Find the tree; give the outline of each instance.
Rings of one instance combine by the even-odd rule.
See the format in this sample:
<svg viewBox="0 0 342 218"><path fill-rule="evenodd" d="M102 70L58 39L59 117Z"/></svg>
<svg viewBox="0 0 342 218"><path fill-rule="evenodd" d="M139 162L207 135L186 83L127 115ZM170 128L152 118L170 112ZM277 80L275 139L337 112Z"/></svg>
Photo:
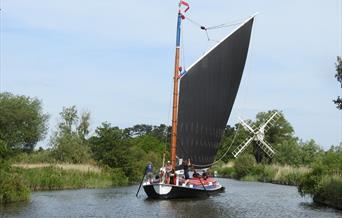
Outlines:
<svg viewBox="0 0 342 218"><path fill-rule="evenodd" d="M340 83L342 89L342 61L341 57L338 56L337 59L336 68L336 72L335 76L338 82ZM337 105L336 107L340 110L342 110L342 97L340 96L338 96L336 100L333 100L333 102Z"/></svg>
<svg viewBox="0 0 342 218"><path fill-rule="evenodd" d="M317 156L322 150L318 144L312 139L308 141L308 142L300 144L301 154L301 164L308 165L314 162Z"/></svg>
<svg viewBox="0 0 342 218"><path fill-rule="evenodd" d="M8 147L12 149L17 148L32 151L37 143L45 137L47 131L47 127L48 115L43 112L42 108L41 101L36 98L31 98L26 96L20 95L14 95L10 93L6 92L4 93L0 93L0 140L2 140L6 143Z"/></svg>
<svg viewBox="0 0 342 218"><path fill-rule="evenodd" d="M275 161L283 165L287 164L290 165L297 165L297 166L301 164L301 150L296 139L291 139L293 140L286 140L282 142L277 145L277 153L275 157Z"/></svg>
<svg viewBox="0 0 342 218"><path fill-rule="evenodd" d="M86 138L89 133L89 126L90 114L89 112L85 112L81 114L81 119L80 119L75 105L70 107L63 107L63 110L60 114L60 121L57 126L57 130L54 133L50 141L53 147L53 155L56 160L61 162L82 163L90 161L90 150Z"/></svg>
<svg viewBox="0 0 342 218"><path fill-rule="evenodd" d="M252 126L256 126L257 128L265 122L276 112L280 113L280 117L274 125L270 127L266 133L265 134L265 141L266 141L270 144L277 150L277 146L281 144L285 141L289 141L294 140L294 132L293 128L290 123L286 120L282 112L275 110L271 110L267 112L261 112L256 115L256 121L251 123ZM261 147L254 142L253 143L253 152L256 160L259 164L266 157L264 151L260 148Z"/></svg>
<svg viewBox="0 0 342 218"><path fill-rule="evenodd" d="M133 173L133 165L134 161L132 157L131 146L132 148L129 138L127 138L123 131L117 127L113 127L108 123L102 123L95 131L95 136L91 137L89 141L93 156L95 160L112 168L121 168L124 172L127 177L132 177ZM132 153L136 153L136 151Z"/></svg>
<svg viewBox="0 0 342 218"><path fill-rule="evenodd" d="M86 136L90 133L89 127L90 129L90 112L82 112L80 122L77 128L77 132L80 138L84 141L86 140Z"/></svg>

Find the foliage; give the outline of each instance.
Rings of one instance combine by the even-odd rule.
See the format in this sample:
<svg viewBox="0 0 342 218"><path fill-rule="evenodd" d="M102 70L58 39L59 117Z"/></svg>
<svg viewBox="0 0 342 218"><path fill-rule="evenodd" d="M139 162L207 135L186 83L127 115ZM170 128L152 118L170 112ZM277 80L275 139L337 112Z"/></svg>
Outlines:
<svg viewBox="0 0 342 218"><path fill-rule="evenodd" d="M261 125L272 115L276 112L280 113L280 117L277 121L265 134L265 140L273 146L274 146L277 151L279 145L280 149L285 149L283 143L297 143L298 139L294 137L294 132L293 128L289 122L285 118L281 111L275 110L271 110L266 112L261 112L256 115L256 121L248 120L245 121L248 125L253 126L258 128ZM251 135L241 124L237 123L234 127L228 126L226 128L222 140L220 148L218 152L217 159L224 155L229 148L230 153L238 146L243 143L244 143L247 138L251 137ZM249 154L253 154L258 163L263 162L271 162L269 159L255 142L252 142L243 153ZM231 154L226 157L223 160L227 161L233 157Z"/></svg>
<svg viewBox="0 0 342 218"><path fill-rule="evenodd" d="M64 107L63 110L60 114L61 119L58 125L57 130L51 138L50 141L53 147L53 156L56 160L60 162L79 163L86 163L91 161L91 156L90 151L86 137L89 133L89 126L90 114L89 112L85 112L81 114L81 118L79 118L77 110L75 106L69 107Z"/></svg>
<svg viewBox="0 0 342 218"><path fill-rule="evenodd" d="M27 164L34 163L54 163L55 161L55 160L51 151L51 149L46 149L48 150L42 150L34 151L30 153L26 153L26 152L16 155L12 158L9 160L13 163L23 163Z"/></svg>
<svg viewBox="0 0 342 218"><path fill-rule="evenodd" d="M303 165L308 165L314 162L319 156L323 151L317 143L312 139L308 141L308 142L300 144L300 159L301 157L300 163Z"/></svg>
<svg viewBox="0 0 342 218"><path fill-rule="evenodd" d="M286 120L282 112L280 111L274 110L270 110L272 111L265 112L261 112L256 115L256 120L252 125L260 127L259 126L261 125L269 119L275 112L279 113L280 117L276 122L274 125L270 126L270 129L266 132L265 137L265 141L266 141L270 144L277 150L277 145L278 145L285 141L289 141L294 139L294 132L293 128L290 123ZM268 158L260 148L259 146L255 145L254 146L254 155L258 163L260 163L264 158L268 159Z"/></svg>
<svg viewBox="0 0 342 218"><path fill-rule="evenodd" d="M253 170L254 166L256 163L255 159L252 155L248 155L242 155L237 158L235 164L236 176L238 179L243 177L247 175Z"/></svg>
<svg viewBox="0 0 342 218"><path fill-rule="evenodd" d="M273 165L265 164L254 164L253 167L249 167L242 176L237 174L236 165L232 167L227 167L223 166L217 170L219 175L223 177L237 179L247 181L254 181L267 182L286 185L298 185L303 177L311 171L305 167L298 167L286 165L284 166L272 164Z"/></svg>
<svg viewBox="0 0 342 218"><path fill-rule="evenodd" d="M171 130L171 126L167 126L164 124L160 124L159 126L155 126L143 124L138 124L128 128L124 129L124 134L128 136L129 137L133 137L133 138L146 135L150 135L162 141L165 141L170 142Z"/></svg>
<svg viewBox="0 0 342 218"><path fill-rule="evenodd" d="M57 137L53 139L54 148L53 149L52 155L58 162L69 163L79 164L80 163L87 163L91 161L90 150L88 146L83 143L83 142L77 135L73 134L66 134L61 137Z"/></svg>
<svg viewBox="0 0 342 218"><path fill-rule="evenodd" d="M41 190L53 190L64 189L87 188L99 188L110 187L112 184L112 176L111 172L98 172L90 171L70 170L66 170L61 168L49 166L50 167L36 168L22 169L18 169L23 176L28 182L28 186L32 191Z"/></svg>
<svg viewBox="0 0 342 218"><path fill-rule="evenodd" d="M16 170L9 166L9 164L2 161L0 161L0 204L2 204L20 201L25 201L29 199L29 195L30 193L28 187L27 187L24 179L23 178Z"/></svg>
<svg viewBox="0 0 342 218"><path fill-rule="evenodd" d="M321 188L319 192L315 195L314 196L314 201L320 203L322 203L328 205L334 206L335 208L342 209L342 177L340 176L324 176L321 182Z"/></svg>
<svg viewBox="0 0 342 218"><path fill-rule="evenodd" d="M338 56L337 58L336 67L336 72L335 77L340 84L342 89L342 61L341 57ZM336 100L333 100L333 101L336 105L336 107L340 110L342 110L342 100L341 96L338 96Z"/></svg>
<svg viewBox="0 0 342 218"><path fill-rule="evenodd" d="M8 147L12 149L16 148L23 149L30 151L33 150L37 142L43 139L47 131L47 125L48 115L43 113L41 101L35 98L25 97L27 96L14 95L10 93L6 92L4 93L0 93L0 139L6 143Z"/></svg>
<svg viewBox="0 0 342 218"><path fill-rule="evenodd" d="M298 187L298 190L301 195L309 195L313 196L315 201L318 202L327 204L332 205L338 208L342 208L342 198L341 200L342 192L342 145L336 147L332 147L331 149L320 156L312 165L312 172L303 177Z"/></svg>
<svg viewBox="0 0 342 218"><path fill-rule="evenodd" d="M158 153L162 153L163 152L165 147L165 143L163 143L157 138L151 135L142 135L142 136L135 138L132 140L132 144L135 146L140 148L147 153L151 151Z"/></svg>
<svg viewBox="0 0 342 218"><path fill-rule="evenodd" d="M94 159L100 162L113 168L121 167L119 166L128 160L125 159L131 146L130 142L126 136L124 135L122 130L117 127L113 127L108 123L102 123L95 131L95 136L91 137L89 141L92 153Z"/></svg>
<svg viewBox="0 0 342 218"><path fill-rule="evenodd" d="M118 186L127 185L128 183L128 177L126 177L124 171L120 168L114 168L112 171L112 185L114 186Z"/></svg>
<svg viewBox="0 0 342 218"><path fill-rule="evenodd" d="M234 167L221 167L223 168L219 168L217 171L219 176L225 177L228 178L236 178L236 172Z"/></svg>
<svg viewBox="0 0 342 218"><path fill-rule="evenodd" d="M0 139L0 160L2 160L6 159L11 156L11 154L10 156L11 151L8 147L5 141L4 141Z"/></svg>
<svg viewBox="0 0 342 218"><path fill-rule="evenodd" d="M244 141L248 136L249 138L249 133L243 129L242 124L241 126L238 122L234 127L228 125L225 129L222 137L221 144L216 156L217 159L223 157L222 161L228 162L229 160L234 158L232 154L231 153L237 146L244 142ZM249 153L249 150L247 149L246 153Z"/></svg>
<svg viewBox="0 0 342 218"><path fill-rule="evenodd" d="M265 139L276 151L276 155L271 159L265 155L261 148L253 141L246 149L243 153L253 155L258 163L276 163L284 165L293 165L297 166L310 164L322 154L322 149L313 139L306 142L299 141L299 139L294 136L294 131L292 126L285 118L281 111L271 110L267 112L261 112L256 115L256 121L248 120L244 121L251 126L258 127L264 123L272 115L276 112L280 113L280 117L275 124L268 129L265 133ZM221 145L216 158L220 158L224 155L223 161L227 162L229 160L234 158L231 153L239 145L245 142L251 135L248 131L244 129L242 125L238 123L234 127L228 126L226 128L222 140Z"/></svg>
<svg viewBox="0 0 342 218"><path fill-rule="evenodd" d="M284 165L286 164L291 165L295 165L297 166L301 164L301 150L298 144L297 140L291 139L289 140L285 140L277 145L277 153L274 161L280 164Z"/></svg>
<svg viewBox="0 0 342 218"><path fill-rule="evenodd" d="M121 169L124 173L125 177L129 178L129 182L136 182L140 180L147 162L151 161L154 166L161 166L162 153L165 145L158 137L152 134L153 127L150 132L146 131L145 135L139 135L131 136L132 132L128 134L128 129L122 130L117 127L113 127L108 123L102 123L95 131L95 135L88 140L92 151L93 158L100 163L115 169ZM143 126L144 128L139 127L145 132L145 127L149 130L151 130L144 125Z"/></svg>

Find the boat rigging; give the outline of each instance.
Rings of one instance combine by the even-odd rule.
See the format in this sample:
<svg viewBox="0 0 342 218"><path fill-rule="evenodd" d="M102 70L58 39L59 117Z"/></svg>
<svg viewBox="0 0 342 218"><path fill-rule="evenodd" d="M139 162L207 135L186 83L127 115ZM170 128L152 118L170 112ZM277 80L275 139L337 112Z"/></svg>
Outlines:
<svg viewBox="0 0 342 218"><path fill-rule="evenodd" d="M197 22L190 19L185 16L190 7L188 3L182 0L179 3L177 18L175 61L173 79L172 116L171 147L170 145L171 163L166 168L162 167L158 179L146 181L143 185L145 191L149 198L165 199L191 197L202 197L222 191L224 189L219 182L212 178L208 177L205 169L212 165L219 147L219 143L231 112L240 83L244 67L246 61L254 17L252 16L243 22L230 24L225 24L209 27L201 25ZM205 31L208 41L214 41L209 37L208 30L222 28L234 25L239 25L235 30L220 41L187 69L181 67L181 29L183 20L187 20L200 27L201 30ZM197 170L202 171L202 175L192 178L188 178L188 168L191 163ZM173 178L169 184L171 174ZM163 179L166 175L167 179Z"/></svg>

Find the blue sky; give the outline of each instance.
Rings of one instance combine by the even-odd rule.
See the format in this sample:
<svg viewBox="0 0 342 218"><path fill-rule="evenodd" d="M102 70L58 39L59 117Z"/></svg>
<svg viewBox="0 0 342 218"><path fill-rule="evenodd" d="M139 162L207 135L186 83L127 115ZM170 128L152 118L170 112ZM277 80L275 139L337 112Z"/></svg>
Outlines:
<svg viewBox="0 0 342 218"><path fill-rule="evenodd" d="M91 111L92 117L92 131L102 122L107 121L117 126L126 127L139 123L157 124L170 122L170 105L174 54L177 0L160 0L140 1L136 0L112 1L61 0L57 1L35 0L1 0L1 59L0 90L37 97L43 101L44 111L50 114L50 132L55 129L58 115L63 106L75 105L81 110ZM252 36L251 44L243 78L229 123L234 124L239 116L245 119L254 119L257 112L278 109L283 111L285 116L294 127L296 135L304 140L313 139L325 148L342 142L342 113L336 109L332 101L338 95L342 95L341 88L334 77L336 57L342 55L342 4L340 0L318 1L307 0L299 1L292 0L284 1L229 1L225 0L201 1L188 0L191 6L187 16L205 25L210 26L242 19L258 12ZM183 24L183 65L188 66L212 46L215 42L206 42L206 35L186 20ZM233 29L228 28L209 33L212 38L220 39Z"/></svg>

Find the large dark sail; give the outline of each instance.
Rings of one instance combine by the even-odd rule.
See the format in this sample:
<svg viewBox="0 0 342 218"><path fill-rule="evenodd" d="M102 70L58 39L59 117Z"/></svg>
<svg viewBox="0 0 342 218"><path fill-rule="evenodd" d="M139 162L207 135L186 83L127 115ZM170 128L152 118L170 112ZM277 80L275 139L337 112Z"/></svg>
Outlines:
<svg viewBox="0 0 342 218"><path fill-rule="evenodd" d="M187 70L187 73L181 78L180 87L177 133L177 157L185 159L190 158L193 164L198 165L208 165L213 162L218 149L222 134L226 125L231 112L240 83L247 56L253 21L253 17L249 19L212 49Z"/></svg>

